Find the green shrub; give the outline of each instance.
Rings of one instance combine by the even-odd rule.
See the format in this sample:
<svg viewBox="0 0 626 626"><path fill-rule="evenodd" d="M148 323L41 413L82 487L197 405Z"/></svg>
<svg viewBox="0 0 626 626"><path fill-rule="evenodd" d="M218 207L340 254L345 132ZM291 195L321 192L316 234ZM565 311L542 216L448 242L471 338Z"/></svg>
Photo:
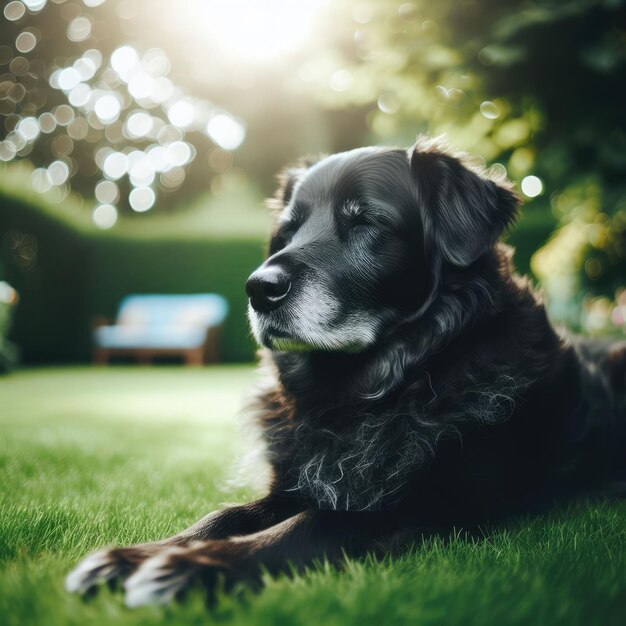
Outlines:
<svg viewBox="0 0 626 626"><path fill-rule="evenodd" d="M522 274L531 274L531 259L538 249L546 243L554 231L556 220L550 211L548 207L541 206L531 209L523 210L519 222L506 237L506 241L515 248L514 264L518 272Z"/></svg>
<svg viewBox="0 0 626 626"><path fill-rule="evenodd" d="M17 348L8 339L11 322L12 312L12 307L10 304L0 301L0 374L5 373L14 367L17 360Z"/></svg>

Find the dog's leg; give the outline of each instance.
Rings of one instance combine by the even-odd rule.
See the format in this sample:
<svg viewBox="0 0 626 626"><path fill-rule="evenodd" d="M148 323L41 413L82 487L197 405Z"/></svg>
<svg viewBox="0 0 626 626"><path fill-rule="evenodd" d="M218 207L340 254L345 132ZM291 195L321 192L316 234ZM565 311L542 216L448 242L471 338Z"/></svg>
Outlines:
<svg viewBox="0 0 626 626"><path fill-rule="evenodd" d="M288 498L270 495L265 498L244 505L232 507L211 513L184 531L172 538L177 540L177 544L200 540L223 539L240 535L247 535L273 526L303 511L306 507L300 499L288 497Z"/></svg>
<svg viewBox="0 0 626 626"><path fill-rule="evenodd" d="M87 556L67 576L65 585L68 591L84 594L99 584L128 576L132 573L141 562L172 546L185 546L192 542L213 539L221 539L233 536L250 534L274 525L303 510L303 504L295 498L283 498L270 495L261 500L211 513L186 530L174 536L158 541L139 544L127 547L104 549Z"/></svg>
<svg viewBox="0 0 626 626"><path fill-rule="evenodd" d="M345 556L360 557L369 552L386 553L414 538L417 534L404 525L391 513L342 512L310 510L301 513L274 526L251 535L222 540L204 542L184 547L171 547L146 560L125 583L127 605L133 607L148 604L168 602L194 582L199 582L211 597L220 576L224 578L226 590L241 580L255 585L260 583L262 571L266 570L274 574L282 572L288 573L294 569L300 570L324 558L337 565Z"/></svg>

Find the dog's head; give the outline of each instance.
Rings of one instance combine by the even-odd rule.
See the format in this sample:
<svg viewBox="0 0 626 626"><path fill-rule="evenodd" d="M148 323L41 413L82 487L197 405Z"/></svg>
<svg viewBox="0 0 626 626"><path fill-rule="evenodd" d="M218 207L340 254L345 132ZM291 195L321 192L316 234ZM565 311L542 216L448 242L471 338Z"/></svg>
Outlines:
<svg viewBox="0 0 626 626"><path fill-rule="evenodd" d="M433 141L421 140L409 151L384 148L364 148L329 156L312 164L287 170L276 198L276 219L267 260L249 278L245 287L249 296L249 317L257 342L277 351L311 351L361 352L373 346L388 328L426 307L447 268L462 272L490 250L514 216L518 200L505 181L496 182L465 165L462 157L450 154Z"/></svg>

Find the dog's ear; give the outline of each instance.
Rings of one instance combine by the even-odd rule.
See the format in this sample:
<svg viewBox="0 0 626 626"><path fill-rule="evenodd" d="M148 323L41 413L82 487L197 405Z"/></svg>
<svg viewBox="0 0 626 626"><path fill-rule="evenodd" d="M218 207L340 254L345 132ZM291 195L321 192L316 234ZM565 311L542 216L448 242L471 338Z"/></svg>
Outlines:
<svg viewBox="0 0 626 626"><path fill-rule="evenodd" d="M268 198L265 203L272 216L276 219L291 199L296 184L307 169L303 167L289 167L282 170L277 176L278 187L274 195Z"/></svg>
<svg viewBox="0 0 626 626"><path fill-rule="evenodd" d="M307 170L310 167L324 157L324 155L318 155L301 158L295 165L283 169L277 176L278 187L273 197L268 199L267 204L271 212L278 214L290 201L295 187L297 183Z"/></svg>
<svg viewBox="0 0 626 626"><path fill-rule="evenodd" d="M438 143L419 141L410 151L410 160L412 172L417 184L420 204L422 208L426 249L427 255L439 251L448 262L456 266L467 267L491 248L508 225L514 220L519 200L506 181L496 182L480 175L462 163L461 159L442 150Z"/></svg>
<svg viewBox="0 0 626 626"><path fill-rule="evenodd" d="M287 203L288 204L293 194L294 187L306 170L306 167L299 166L297 167L288 167L281 171L277 177L279 185L276 196L284 208Z"/></svg>

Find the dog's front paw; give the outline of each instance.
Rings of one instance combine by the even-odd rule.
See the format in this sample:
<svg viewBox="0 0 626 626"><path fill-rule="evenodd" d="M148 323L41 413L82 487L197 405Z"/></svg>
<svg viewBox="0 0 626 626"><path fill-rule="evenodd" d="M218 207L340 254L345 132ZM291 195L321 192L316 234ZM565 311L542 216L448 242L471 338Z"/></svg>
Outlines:
<svg viewBox="0 0 626 626"><path fill-rule="evenodd" d="M143 562L139 567L126 581L124 585L126 593L125 602L128 607L133 608L146 605L165 604L170 602L195 583L199 581L209 597L214 590L220 574L228 578L232 572L226 565L203 550L181 547L173 547L165 550Z"/></svg>
<svg viewBox="0 0 626 626"><path fill-rule="evenodd" d="M81 594L85 594L98 585L126 577L135 569L140 562L148 556L144 549L131 547L127 548L115 548L98 551L86 557L68 574L65 580L65 587L67 591Z"/></svg>

